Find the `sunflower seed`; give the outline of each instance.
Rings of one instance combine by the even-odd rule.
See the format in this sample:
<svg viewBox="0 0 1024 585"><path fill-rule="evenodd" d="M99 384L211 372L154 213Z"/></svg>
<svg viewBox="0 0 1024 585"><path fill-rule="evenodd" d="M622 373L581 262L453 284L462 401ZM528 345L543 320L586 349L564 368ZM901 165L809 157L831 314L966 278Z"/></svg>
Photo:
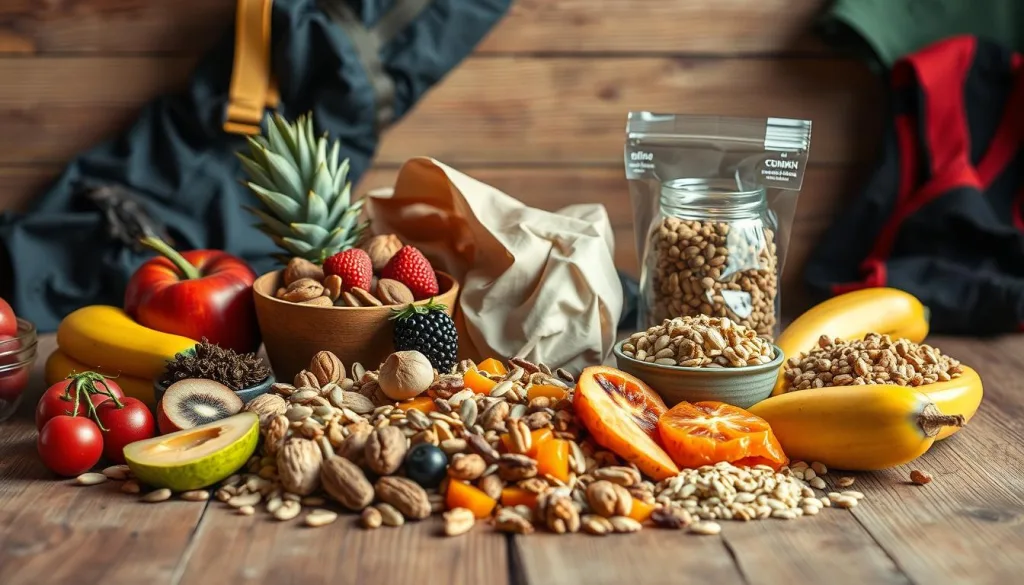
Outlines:
<svg viewBox="0 0 1024 585"><path fill-rule="evenodd" d="M688 527L689 532L700 535L716 535L721 533L721 527L718 523L709 521L702 521L690 524L689 529Z"/></svg>
<svg viewBox="0 0 1024 585"><path fill-rule="evenodd" d="M180 498L185 501L200 502L209 500L210 496L209 492L205 490L191 490L180 493Z"/></svg>
<svg viewBox="0 0 1024 585"><path fill-rule="evenodd" d="M497 384L494 388L490 391L489 396L497 398L505 395L511 390L513 386L513 382L507 380Z"/></svg>
<svg viewBox="0 0 1024 585"><path fill-rule="evenodd" d="M170 499L172 493L170 489L164 488L159 488L144 495L139 499L144 502L153 503L162 502Z"/></svg>
<svg viewBox="0 0 1024 585"><path fill-rule="evenodd" d="M307 526L314 527L321 527L332 523L336 521L338 517L337 513L333 511L324 509L316 509L307 514L304 521Z"/></svg>
<svg viewBox="0 0 1024 585"><path fill-rule="evenodd" d="M82 486L91 486L106 482L108 478L107 476L101 473L84 473L76 477L74 484Z"/></svg>
<svg viewBox="0 0 1024 585"><path fill-rule="evenodd" d="M111 480L117 480L119 481L128 479L130 476L130 470L127 465L114 465L106 468L101 472L105 477Z"/></svg>

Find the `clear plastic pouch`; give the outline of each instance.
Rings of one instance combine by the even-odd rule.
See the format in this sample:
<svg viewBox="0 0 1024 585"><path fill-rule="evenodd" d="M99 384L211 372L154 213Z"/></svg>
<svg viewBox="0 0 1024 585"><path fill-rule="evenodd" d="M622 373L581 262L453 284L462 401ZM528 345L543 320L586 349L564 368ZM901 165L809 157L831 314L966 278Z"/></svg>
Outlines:
<svg viewBox="0 0 1024 585"><path fill-rule="evenodd" d="M807 163L811 129L811 121L775 118L740 118L632 112L628 116L625 152L625 168L630 190L641 272L640 328L646 328L667 318L700 314L728 318L755 329L762 337L773 338L779 333L778 315L780 308L779 282L797 201Z"/></svg>

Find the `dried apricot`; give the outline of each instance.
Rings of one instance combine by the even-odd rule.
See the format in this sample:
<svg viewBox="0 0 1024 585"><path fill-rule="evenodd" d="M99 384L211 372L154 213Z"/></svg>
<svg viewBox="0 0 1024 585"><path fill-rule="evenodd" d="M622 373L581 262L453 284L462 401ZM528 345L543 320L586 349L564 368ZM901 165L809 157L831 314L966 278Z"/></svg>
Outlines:
<svg viewBox="0 0 1024 585"><path fill-rule="evenodd" d="M536 458L538 447L553 438L553 431L549 428L542 428L531 431L531 448L524 454L532 458ZM504 449L508 452L512 452L512 441L509 433L505 433L500 436Z"/></svg>
<svg viewBox="0 0 1024 585"><path fill-rule="evenodd" d="M658 427L662 442L674 461L683 468L695 468L724 461L740 466L749 466L765 464L777 469L789 461L768 424L765 420L738 407L715 401L704 401L695 403L681 402L659 418Z"/></svg>
<svg viewBox="0 0 1024 585"><path fill-rule="evenodd" d="M446 505L449 510L461 507L471 510L476 518L488 518L498 503L481 490L460 480L451 480L448 484L446 496Z"/></svg>
<svg viewBox="0 0 1024 585"><path fill-rule="evenodd" d="M642 472L656 480L661 480L679 473L679 469L659 443L658 419L668 410L663 401L652 389L639 379L617 369L601 366L594 366L584 369L578 381L574 397L574 407L577 415L597 443L636 465Z"/></svg>
<svg viewBox="0 0 1024 585"><path fill-rule="evenodd" d="M528 400L532 400L538 397L546 397L556 401L565 398L568 393L566 389L552 385L534 385L529 388L527 394Z"/></svg>
<svg viewBox="0 0 1024 585"><path fill-rule="evenodd" d="M569 455L570 449L568 441L560 439L552 439L541 444L537 450L537 472L539 476L549 475L554 478L566 483L569 481Z"/></svg>
<svg viewBox="0 0 1024 585"><path fill-rule="evenodd" d="M464 377L464 386L479 394L487 394L496 386L497 382L481 374L476 370L470 369L465 372Z"/></svg>
<svg viewBox="0 0 1024 585"><path fill-rule="evenodd" d="M645 522L650 516L654 510L654 506L636 498L633 498L632 505L629 517L641 523Z"/></svg>
<svg viewBox="0 0 1024 585"><path fill-rule="evenodd" d="M403 411L412 410L417 410L426 414L437 410L434 400L428 396L421 396L397 403L397 407Z"/></svg>
<svg viewBox="0 0 1024 585"><path fill-rule="evenodd" d="M493 358L488 358L477 365L477 369L496 376L503 376L508 373L506 367L499 361Z"/></svg>
<svg viewBox="0 0 1024 585"><path fill-rule="evenodd" d="M507 487L502 489L501 496L501 502L502 506L509 507L520 505L525 505L532 508L536 505L537 498L537 494L518 487Z"/></svg>

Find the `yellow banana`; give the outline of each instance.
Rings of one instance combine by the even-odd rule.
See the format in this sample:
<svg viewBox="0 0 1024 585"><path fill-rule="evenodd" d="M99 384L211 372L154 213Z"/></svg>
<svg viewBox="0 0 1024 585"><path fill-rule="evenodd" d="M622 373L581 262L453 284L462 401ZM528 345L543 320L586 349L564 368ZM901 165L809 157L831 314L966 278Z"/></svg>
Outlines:
<svg viewBox="0 0 1024 585"><path fill-rule="evenodd" d="M160 376L166 365L176 354L194 346L196 341L181 336L160 332L143 326L132 320L123 310L112 306L96 305L81 308L68 315L59 325L57 335L58 345L65 354L77 361L105 371L117 372L151 381Z"/></svg>
<svg viewBox="0 0 1024 585"><path fill-rule="evenodd" d="M118 375L118 372L91 366L73 359L68 356L58 348L49 356L45 365L45 381L48 386L56 383L66 378L72 372L94 371L113 378L118 385L124 391L125 395L139 399L151 407L155 406L153 382L149 380L127 375Z"/></svg>
<svg viewBox="0 0 1024 585"><path fill-rule="evenodd" d="M837 469L863 471L889 468L909 462L924 454L931 446L944 427L963 425L963 416L943 414L927 396L913 388L883 385L859 385L794 391L771 397L751 407L749 411L767 421L788 456L793 459L821 462Z"/></svg>

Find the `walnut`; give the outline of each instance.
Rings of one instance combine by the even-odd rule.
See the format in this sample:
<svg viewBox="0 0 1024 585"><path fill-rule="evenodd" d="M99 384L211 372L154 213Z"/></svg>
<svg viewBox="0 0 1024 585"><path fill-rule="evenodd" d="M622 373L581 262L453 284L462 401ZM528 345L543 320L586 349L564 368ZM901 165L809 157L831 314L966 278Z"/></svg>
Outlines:
<svg viewBox="0 0 1024 585"><path fill-rule="evenodd" d="M267 393L256 397L246 404L244 410L254 413L258 415L261 427L265 427L276 416L284 414L287 409L287 403L284 398L276 394L271 394Z"/></svg>
<svg viewBox="0 0 1024 585"><path fill-rule="evenodd" d="M587 486L586 495L588 503L595 513L605 517L618 516L628 516L632 508L632 497L628 490L622 486L606 480L598 480Z"/></svg>
<svg viewBox="0 0 1024 585"><path fill-rule="evenodd" d="M477 454L458 453L454 455L449 465L448 470L449 477L456 479L473 481L482 476L486 469L487 465L483 458Z"/></svg>
<svg viewBox="0 0 1024 585"><path fill-rule="evenodd" d="M279 414L269 420L267 424L264 436L264 450L266 454L272 456L276 455L283 445L287 437L290 426L290 422L288 418L282 414Z"/></svg>
<svg viewBox="0 0 1024 585"><path fill-rule="evenodd" d="M501 478L506 481L516 481L537 476L537 462L533 459L525 455L507 453L500 456L498 463L498 473Z"/></svg>
<svg viewBox="0 0 1024 585"><path fill-rule="evenodd" d="M434 380L434 370L428 359L421 353L417 351L402 351L391 354L380 368L378 382L380 388L386 396L393 400L404 400L413 398L423 393L430 387Z"/></svg>
<svg viewBox="0 0 1024 585"><path fill-rule="evenodd" d="M319 487L322 458L322 453L318 445L312 441L298 438L294 438L287 441L280 449L277 454L277 465L280 482L286 491L302 496L310 495Z"/></svg>
<svg viewBox="0 0 1024 585"><path fill-rule="evenodd" d="M399 238L393 234L384 234L371 237L361 246L367 253L370 257L374 272L380 272L403 245Z"/></svg>
<svg viewBox="0 0 1024 585"><path fill-rule="evenodd" d="M545 523L550 530L558 534L579 532L581 525L580 517L571 497L560 493L553 493L548 496L542 497L543 501L538 507L542 510Z"/></svg>
<svg viewBox="0 0 1024 585"><path fill-rule="evenodd" d="M294 256L288 263L282 274L284 287L287 287L297 281L304 279L310 279L318 282L324 279L324 273L321 267L308 260Z"/></svg>
<svg viewBox="0 0 1024 585"><path fill-rule="evenodd" d="M324 491L343 506L353 511L359 511L364 509L372 502L374 495L374 489L361 469L356 465L347 459L336 455L323 463L320 476Z"/></svg>
<svg viewBox="0 0 1024 585"><path fill-rule="evenodd" d="M371 470L379 475L389 475L394 473L400 468L408 449L406 437L400 429L394 426L385 426L385 427L373 430L367 438L364 451L366 464Z"/></svg>
<svg viewBox="0 0 1024 585"><path fill-rule="evenodd" d="M331 383L335 384L341 381L345 376L345 369L343 364L339 358L332 352L328 351L320 351L314 355L310 363L309 372L313 374L321 388Z"/></svg>
<svg viewBox="0 0 1024 585"><path fill-rule="evenodd" d="M386 476L379 478L375 486L375 491L377 499L398 509L407 519L414 520L424 519L430 515L431 507L429 499L424 489L419 485L409 479L395 476Z"/></svg>

